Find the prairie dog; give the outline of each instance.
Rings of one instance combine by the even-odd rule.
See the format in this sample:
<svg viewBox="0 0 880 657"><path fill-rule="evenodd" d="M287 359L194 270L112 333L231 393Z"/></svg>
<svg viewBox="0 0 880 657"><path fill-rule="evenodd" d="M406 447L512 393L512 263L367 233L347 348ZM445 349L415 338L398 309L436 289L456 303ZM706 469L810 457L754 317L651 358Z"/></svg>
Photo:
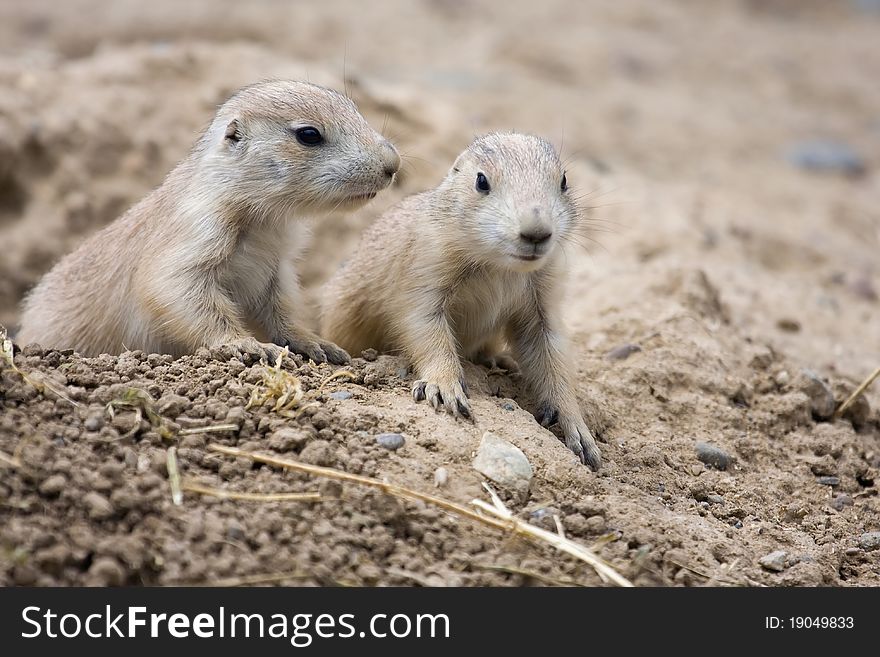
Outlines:
<svg viewBox="0 0 880 657"><path fill-rule="evenodd" d="M456 416L471 417L460 358L490 363L497 359L506 345L512 350L525 380L538 399L537 419L546 427L558 421L567 445L582 461L597 470L601 462L600 452L584 421L575 397L560 319L559 290L564 274L564 256L561 246L577 225L578 215L559 156L549 143L532 135L494 133L477 139L461 154L438 188L410 197L384 214L365 234L355 254L328 283L322 298L322 335L354 353L369 347L405 354L412 361L418 379L411 390L416 401L428 400L436 409L444 408Z"/></svg>
<svg viewBox="0 0 880 657"><path fill-rule="evenodd" d="M72 348L87 356L132 349L180 355L202 347L227 347L234 355L274 359L283 345L318 362L347 363L347 353L308 330L301 318L300 288L294 264L303 240L303 227L295 218L359 207L389 185L401 162L395 147L370 127L350 99L332 90L298 81L270 80L242 88L223 104L187 157L170 172L160 187L60 261L25 298L18 342L38 342L47 347Z"/></svg>

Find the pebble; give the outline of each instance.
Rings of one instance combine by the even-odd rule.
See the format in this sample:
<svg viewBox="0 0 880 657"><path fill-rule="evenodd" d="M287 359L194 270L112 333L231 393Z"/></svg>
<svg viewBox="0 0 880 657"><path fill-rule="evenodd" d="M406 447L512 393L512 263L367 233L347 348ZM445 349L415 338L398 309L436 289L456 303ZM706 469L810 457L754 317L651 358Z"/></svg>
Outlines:
<svg viewBox="0 0 880 657"><path fill-rule="evenodd" d="M353 393L349 391L345 390L341 390L330 393L329 398L336 400L345 400L349 399L353 397Z"/></svg>
<svg viewBox="0 0 880 657"><path fill-rule="evenodd" d="M606 359L611 360L624 360L634 353L642 351L642 348L637 344L627 343L615 347L607 352L605 355Z"/></svg>
<svg viewBox="0 0 880 657"><path fill-rule="evenodd" d="M104 425L104 418L99 414L94 414L87 417L84 423L85 430L95 432L100 430Z"/></svg>
<svg viewBox="0 0 880 657"><path fill-rule="evenodd" d="M822 476L817 478L820 485L834 486L838 486L840 483L840 478L836 476Z"/></svg>
<svg viewBox="0 0 880 657"><path fill-rule="evenodd" d="M781 572L786 569L787 553L784 551L775 551L766 555L759 560L760 565L767 570L774 572Z"/></svg>
<svg viewBox="0 0 880 657"><path fill-rule="evenodd" d="M88 508L90 517L96 520L100 520L108 518L113 515L113 507L107 498L103 495L94 491L92 491L83 496L82 503Z"/></svg>
<svg viewBox="0 0 880 657"><path fill-rule="evenodd" d="M858 176L865 172L866 166L862 157L849 145L843 142L831 139L815 139L798 142L789 149L787 156L788 161L795 166L804 170L822 173L835 173L850 176Z"/></svg>
<svg viewBox="0 0 880 657"><path fill-rule="evenodd" d="M711 494L707 496L707 501L711 504L723 504L724 500L722 496L715 494Z"/></svg>
<svg viewBox="0 0 880 657"><path fill-rule="evenodd" d="M862 549L866 551L872 551L880 548L880 531L874 531L868 532L862 534L859 539L859 544Z"/></svg>
<svg viewBox="0 0 880 657"><path fill-rule="evenodd" d="M376 436L376 441L380 446L393 451L402 447L405 443L405 439L403 435L398 433L383 433Z"/></svg>
<svg viewBox="0 0 880 657"><path fill-rule="evenodd" d="M836 408L836 403L832 392L829 386L814 372L805 368L802 372L803 377L800 388L809 398L811 411L813 418L817 420L825 420L830 419Z"/></svg>
<svg viewBox="0 0 880 657"><path fill-rule="evenodd" d="M730 464L732 459L728 454L717 446L702 442L698 442L695 446L697 458L705 464L720 470L726 470Z"/></svg>
<svg viewBox="0 0 880 657"><path fill-rule="evenodd" d="M853 499L849 496L845 494L840 494L831 500L830 504L834 509L838 511L842 511L846 506L851 506L854 504Z"/></svg>
<svg viewBox="0 0 880 657"><path fill-rule="evenodd" d="M434 475L434 483L435 487L440 488L445 487L448 481L448 472L445 467L440 467L435 470Z"/></svg>
<svg viewBox="0 0 880 657"><path fill-rule="evenodd" d="M775 377L775 382L778 386L783 387L787 385L790 381L790 376L788 372L782 369Z"/></svg>
<svg viewBox="0 0 880 657"><path fill-rule="evenodd" d="M482 438L472 466L479 472L495 483L523 495L527 494L533 474L532 466L522 451L511 443L494 435L490 432L485 432Z"/></svg>
<svg viewBox="0 0 880 657"><path fill-rule="evenodd" d="M56 474L45 479L39 487L40 493L47 496L57 496L63 491L67 484L67 478L61 474Z"/></svg>

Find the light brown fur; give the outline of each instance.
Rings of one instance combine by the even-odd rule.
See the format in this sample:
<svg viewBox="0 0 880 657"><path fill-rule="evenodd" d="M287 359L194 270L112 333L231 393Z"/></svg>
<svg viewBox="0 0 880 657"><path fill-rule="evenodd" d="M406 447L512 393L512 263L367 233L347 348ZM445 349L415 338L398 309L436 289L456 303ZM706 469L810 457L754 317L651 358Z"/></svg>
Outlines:
<svg viewBox="0 0 880 657"><path fill-rule="evenodd" d="M87 356L133 349L179 355L206 347L228 346L230 353L275 359L282 344L317 361L347 362L346 352L312 333L301 319L300 290L294 264L303 245L303 226L293 218L358 207L388 185L400 165L396 150L367 124L351 101L337 92L302 82L272 80L245 87L224 103L194 148L156 190L57 264L25 299L18 342L73 349ZM310 126L318 128L324 140L318 145L303 144L295 131Z"/></svg>
<svg viewBox="0 0 880 657"><path fill-rule="evenodd" d="M354 353L370 347L389 352L401 352L411 359L418 377L412 392L416 400L428 399L435 408L443 408L458 416L471 417L460 358L492 363L509 346L538 402L537 418L546 426L558 420L568 447L584 462L598 469L602 457L583 419L574 393L560 318L559 287L565 271L562 245L575 229L578 217L574 201L562 186L564 172L554 147L539 138L518 134L492 134L475 141L458 159L438 188L408 198L387 212L366 232L355 254L327 285L323 298L322 335ZM481 193L474 182L482 173L492 189Z"/></svg>

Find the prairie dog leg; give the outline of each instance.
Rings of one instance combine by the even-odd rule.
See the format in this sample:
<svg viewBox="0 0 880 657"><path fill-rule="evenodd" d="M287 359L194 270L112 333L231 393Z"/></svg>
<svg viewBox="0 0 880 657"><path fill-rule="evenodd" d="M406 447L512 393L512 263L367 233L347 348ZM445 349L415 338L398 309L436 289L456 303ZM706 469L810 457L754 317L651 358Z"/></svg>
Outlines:
<svg viewBox="0 0 880 657"><path fill-rule="evenodd" d="M315 333L307 329L297 322L295 309L303 307L302 294L295 273L292 269L284 274L284 282L280 283L278 275L273 278L266 293L266 303L257 310L257 318L263 326L272 342L282 347L287 346L291 352L302 355L318 363L329 362L335 364L346 364L350 362L349 354L333 343L322 339Z"/></svg>
<svg viewBox="0 0 880 657"><path fill-rule="evenodd" d="M490 340L477 351L472 360L475 364L482 365L491 370L499 369L509 372L519 372L519 366L513 356L505 350L505 346L500 336Z"/></svg>
<svg viewBox="0 0 880 657"><path fill-rule="evenodd" d="M260 342L248 334L243 322L240 309L215 280L206 285L195 281L182 280L170 289L165 289L160 293L147 291L144 298L148 309L158 315L160 333L173 341L183 343L189 351L203 345L214 348L225 347L226 355L242 359L246 353L254 360L275 358L280 351L275 345Z"/></svg>
<svg viewBox="0 0 880 657"><path fill-rule="evenodd" d="M568 363L566 358L564 337L554 325L555 321L545 314L545 309L536 307L517 316L509 325L509 335L525 381L538 399L537 420L545 427L557 423L562 430L566 446L579 457L581 461L597 471L601 465L601 455L593 437L584 421L571 383Z"/></svg>
<svg viewBox="0 0 880 657"><path fill-rule="evenodd" d="M411 390L416 402L426 400L437 410L444 409L456 416L471 419L471 412L463 369L457 351L457 343L445 314L440 308L439 300L437 305L429 308L424 303L417 306L406 315L401 326L403 341L407 346L414 365L414 370L418 378Z"/></svg>

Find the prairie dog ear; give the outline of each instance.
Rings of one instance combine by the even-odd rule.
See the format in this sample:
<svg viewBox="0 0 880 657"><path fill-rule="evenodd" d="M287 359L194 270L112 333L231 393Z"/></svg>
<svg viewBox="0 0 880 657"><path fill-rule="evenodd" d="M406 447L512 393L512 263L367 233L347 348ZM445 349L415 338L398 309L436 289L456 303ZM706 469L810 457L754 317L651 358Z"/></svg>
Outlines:
<svg viewBox="0 0 880 657"><path fill-rule="evenodd" d="M224 138L227 143L236 144L243 138L240 121L237 119L233 119L228 124L225 130Z"/></svg>

